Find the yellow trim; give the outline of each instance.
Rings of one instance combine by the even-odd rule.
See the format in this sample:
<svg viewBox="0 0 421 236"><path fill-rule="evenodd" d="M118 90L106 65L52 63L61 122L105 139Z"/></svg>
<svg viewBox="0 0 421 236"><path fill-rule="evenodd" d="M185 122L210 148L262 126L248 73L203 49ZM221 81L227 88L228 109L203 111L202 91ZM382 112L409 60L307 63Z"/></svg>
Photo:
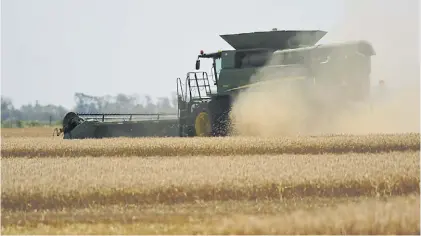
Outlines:
<svg viewBox="0 0 421 236"><path fill-rule="evenodd" d="M195 131L197 136L209 136L211 132L211 126L209 118L209 115L205 112L201 112L196 116L195 123Z"/></svg>

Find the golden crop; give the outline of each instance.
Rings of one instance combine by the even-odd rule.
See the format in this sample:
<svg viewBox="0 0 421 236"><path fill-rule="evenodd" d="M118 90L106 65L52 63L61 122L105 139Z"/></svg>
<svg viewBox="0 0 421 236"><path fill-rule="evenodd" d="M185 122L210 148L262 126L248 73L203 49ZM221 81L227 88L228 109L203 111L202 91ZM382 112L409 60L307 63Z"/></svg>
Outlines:
<svg viewBox="0 0 421 236"><path fill-rule="evenodd" d="M327 201L318 198L306 199L298 199L286 201L228 202L209 202L190 204L139 206L128 205L120 206L110 206L106 208L90 208L70 211L66 209L58 212L44 211L21 213L6 213L8 227L3 230L4 234L114 234L205 234L314 234L337 235L341 234L408 235L419 235L420 229L419 221L420 209L419 195L411 195L406 197L392 197L384 200L376 199L354 199L348 200L332 198ZM239 212L233 215L227 214L232 211Z"/></svg>
<svg viewBox="0 0 421 236"><path fill-rule="evenodd" d="M419 195L405 198L399 197L384 201L374 200L370 200L359 203L349 204L340 204L335 207L324 208L313 211L297 211L287 214L276 216L237 216L216 221L208 226L206 230L200 228L201 233L208 234L311 234L325 234L329 235L350 234L373 234L377 235L386 234L420 234L420 202Z"/></svg>
<svg viewBox="0 0 421 236"><path fill-rule="evenodd" d="M256 200L319 196L320 197L379 196L399 195L419 192L419 152L382 154L310 155L249 156L165 158L158 157L140 158L63 158L3 159L2 164L2 209L23 209L24 210L69 207L87 207L94 204L108 205L113 204L167 204L197 201Z"/></svg>
<svg viewBox="0 0 421 236"><path fill-rule="evenodd" d="M311 137L260 138L254 137L200 138L124 138L89 140L64 140L60 137L7 136L7 132L2 134L1 166L2 188L2 234L110 234L273 234L416 234L420 232L419 220L420 144L420 134L368 135L353 136L346 135Z"/></svg>
<svg viewBox="0 0 421 236"><path fill-rule="evenodd" d="M11 157L44 157L48 156L61 157L68 157L91 156L95 157L112 156L205 156L256 155L295 154L347 153L351 152L364 153L371 153L397 151L420 151L420 134L411 133L410 134L370 135L359 136L345 135L313 137L291 137L269 138L247 137L201 138L122 138L79 140L64 140L60 138L29 138L25 137L11 138L3 138L1 153L2 158Z"/></svg>

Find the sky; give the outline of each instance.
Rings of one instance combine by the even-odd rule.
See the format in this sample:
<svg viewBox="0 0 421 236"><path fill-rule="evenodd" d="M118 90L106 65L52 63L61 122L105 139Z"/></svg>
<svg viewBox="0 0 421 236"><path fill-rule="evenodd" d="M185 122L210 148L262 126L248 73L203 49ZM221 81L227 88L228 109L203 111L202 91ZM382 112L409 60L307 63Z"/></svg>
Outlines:
<svg viewBox="0 0 421 236"><path fill-rule="evenodd" d="M37 101L42 104L59 104L71 109L74 105L74 92L81 92L96 96L113 95L120 93L158 96L170 96L176 89L176 77L185 78L186 72L194 70L194 64L200 49L209 52L232 48L218 36L224 34L270 30L274 28L289 30L311 29L324 30L330 32L319 43L346 40L351 37L362 39L376 39L384 44L380 50L387 51L398 43L385 40L384 35L390 33L381 17L390 19L390 13L403 24L413 23L407 27L397 24L393 25L400 35L395 36L400 42L403 34L409 45L400 56L418 57L418 49L414 55L414 45L418 45L418 12L418 0L351 0L302 0L262 0L258 1L242 0L229 0L200 1L189 0L169 1L157 0L151 1L129 0L1 0L1 94L10 97L16 107ZM419 60L416 64L407 66L415 78L419 81ZM387 60L379 66L397 64ZM381 34L370 33L373 29L381 31ZM407 2L406 6L402 6L401 2Z"/></svg>

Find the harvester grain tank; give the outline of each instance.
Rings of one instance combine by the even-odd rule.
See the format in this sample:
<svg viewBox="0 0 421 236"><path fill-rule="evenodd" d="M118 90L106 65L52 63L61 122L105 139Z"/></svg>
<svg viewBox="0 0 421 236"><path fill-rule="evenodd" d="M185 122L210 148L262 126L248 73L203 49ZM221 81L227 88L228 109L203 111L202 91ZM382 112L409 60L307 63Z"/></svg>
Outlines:
<svg viewBox="0 0 421 236"><path fill-rule="evenodd" d="M105 121L113 117L124 116L128 117L141 116L157 116L161 114L78 114L71 112L63 119L63 126L64 138L93 138L127 136L131 137L154 136L179 136L183 137L202 136L225 136L229 134L230 123L229 114L233 101L240 91L253 86L258 86L260 82L251 79L259 71L263 71L272 78L278 80L293 80L305 86L310 92L324 86L341 89L347 96L341 95L343 102L365 101L369 96L370 88L371 56L376 55L372 46L368 41L355 41L336 44L315 45L319 40L326 35L326 31L279 31L275 29L271 31L219 35L235 49L206 53L202 49L196 60L196 71L188 72L184 80L177 78L178 109L177 114L166 114L168 119L153 119L136 121L110 122ZM201 60L211 60L210 75L205 71L200 71ZM92 116L101 117L101 119L92 119ZM85 120L83 116L91 118ZM212 77L212 85L209 78Z"/></svg>

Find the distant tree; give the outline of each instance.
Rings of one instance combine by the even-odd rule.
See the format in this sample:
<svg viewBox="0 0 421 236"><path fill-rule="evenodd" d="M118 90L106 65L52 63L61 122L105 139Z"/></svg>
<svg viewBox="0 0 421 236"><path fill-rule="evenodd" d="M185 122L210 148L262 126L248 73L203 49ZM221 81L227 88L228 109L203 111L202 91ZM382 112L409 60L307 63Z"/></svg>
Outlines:
<svg viewBox="0 0 421 236"><path fill-rule="evenodd" d="M11 99L3 96L1 96L1 118L2 120L6 120L10 118L12 118L14 109L14 107L12 103Z"/></svg>
<svg viewBox="0 0 421 236"><path fill-rule="evenodd" d="M178 101L177 94L178 93L175 92L171 93L171 106L174 110L178 108Z"/></svg>
<svg viewBox="0 0 421 236"><path fill-rule="evenodd" d="M100 96L94 96L82 93L74 93L75 106L71 110L78 113L155 113L159 112L164 113L171 113L176 111L177 107L177 97L175 93L171 93L171 97L159 97L155 104L151 96L147 95L140 99L138 95L128 95L120 93L115 96L110 95ZM26 125L36 125L49 123L50 121L54 124L59 124L65 115L69 110L60 105L51 105L53 104L42 105L37 101L33 104L22 105L18 110L14 107L11 99L7 97L1 96L1 118L3 127L7 125L13 124L18 127L22 127Z"/></svg>
<svg viewBox="0 0 421 236"><path fill-rule="evenodd" d="M162 113L166 113L171 112L172 109L169 98L165 97L162 97L158 98L157 108L158 112Z"/></svg>

